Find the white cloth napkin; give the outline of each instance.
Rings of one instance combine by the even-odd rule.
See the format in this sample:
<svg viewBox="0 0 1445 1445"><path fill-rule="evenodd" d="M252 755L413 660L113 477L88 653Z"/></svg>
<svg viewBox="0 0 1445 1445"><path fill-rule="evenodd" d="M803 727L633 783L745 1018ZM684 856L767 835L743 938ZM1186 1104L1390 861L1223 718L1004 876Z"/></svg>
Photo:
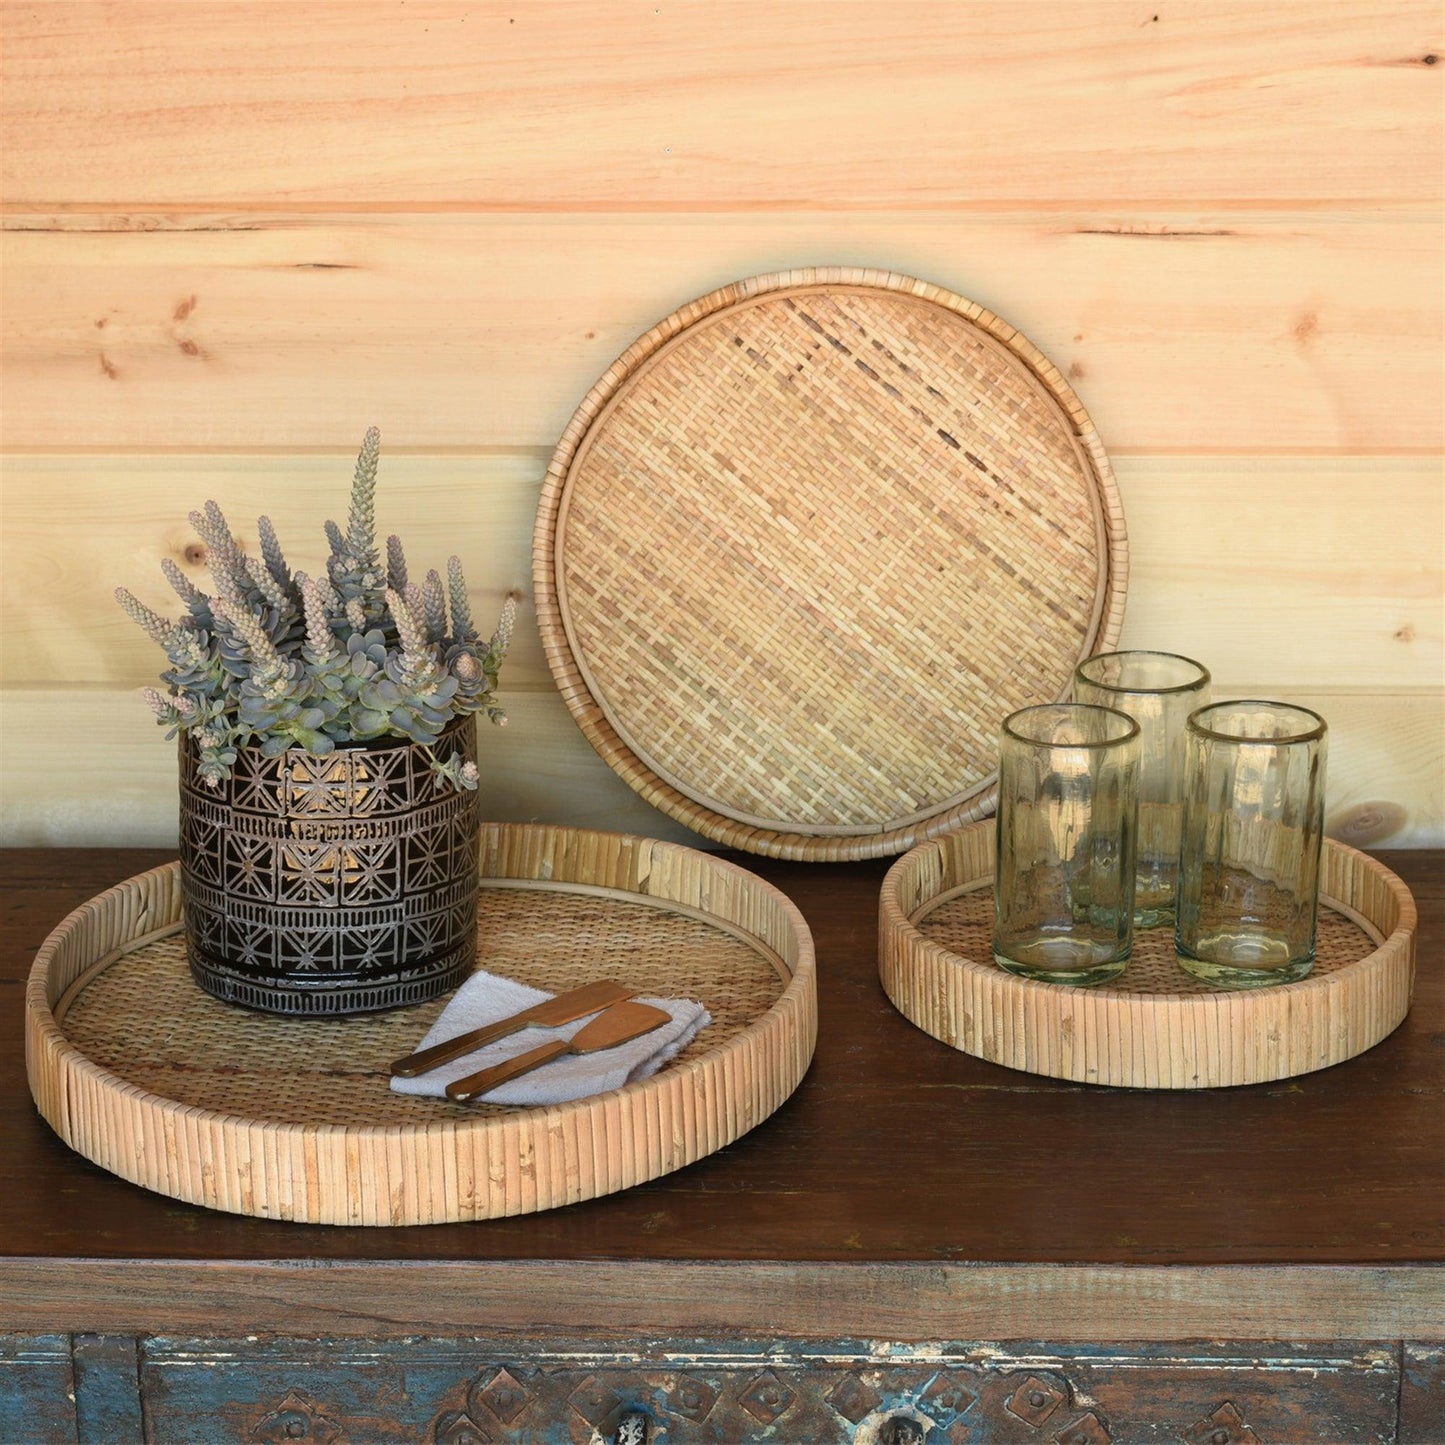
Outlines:
<svg viewBox="0 0 1445 1445"><path fill-rule="evenodd" d="M507 1105L541 1105L561 1103L608 1091L653 1073L684 1049L712 1018L701 1002L647 997L637 1000L666 1010L672 1022L627 1043L595 1053L563 1056L482 1095L484 1102ZM461 986L433 1026L419 1042L416 1051L508 1017L551 998L551 994L507 978L478 971ZM558 1028L527 1027L415 1078L391 1078L391 1089L397 1093L443 1097L448 1084L553 1040L568 1039L595 1017L596 1013Z"/></svg>

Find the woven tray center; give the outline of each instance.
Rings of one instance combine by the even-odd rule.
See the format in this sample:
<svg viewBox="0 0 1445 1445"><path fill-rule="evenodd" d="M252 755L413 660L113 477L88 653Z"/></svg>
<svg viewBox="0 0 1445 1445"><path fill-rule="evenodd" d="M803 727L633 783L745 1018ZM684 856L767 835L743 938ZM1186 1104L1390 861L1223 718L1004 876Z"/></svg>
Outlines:
<svg viewBox="0 0 1445 1445"><path fill-rule="evenodd" d="M1152 995L1206 994L1224 992L1186 972L1177 965L1172 928L1154 928L1135 931L1133 951L1123 975L1106 986L1108 991ZM961 957L987 963L992 958L993 900L991 888L985 885L947 900L916 921L919 932ZM1356 922L1323 904L1319 912L1316 961L1311 976L1323 975L1354 964L1374 951L1378 942Z"/></svg>
<svg viewBox="0 0 1445 1445"><path fill-rule="evenodd" d="M832 286L779 292L706 318L660 349L618 391L574 459L557 534L557 584L571 648L596 702L627 746L680 793L743 823L798 832L861 834L904 825L973 795L992 779L998 719L1014 707L1059 696L1097 629L1106 569L1097 482L1060 404L1016 354L951 309L904 293Z"/></svg>
<svg viewBox="0 0 1445 1445"><path fill-rule="evenodd" d="M492 1106L469 1107L391 1093L388 1062L412 1049L442 1010L445 1000L385 1013L333 1020L291 1019L254 1013L218 1002L200 991L190 979L179 933L126 954L83 986L61 1022L66 1035L87 1057L139 1088L181 1104L285 1124L371 1125L430 1124L445 1118L517 1112ZM553 992L606 976L633 984L645 995L700 998L713 1014L713 1022L678 1059L715 1049L759 1018L787 986L768 958L733 933L695 918L611 895L595 896L512 887L485 887L479 903L479 962L486 969Z"/></svg>

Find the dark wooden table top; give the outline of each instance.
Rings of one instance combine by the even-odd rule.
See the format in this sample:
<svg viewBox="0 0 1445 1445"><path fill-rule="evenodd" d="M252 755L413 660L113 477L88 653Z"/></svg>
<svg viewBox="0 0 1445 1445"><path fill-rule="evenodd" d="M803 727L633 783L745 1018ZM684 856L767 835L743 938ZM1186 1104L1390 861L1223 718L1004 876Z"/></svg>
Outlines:
<svg viewBox="0 0 1445 1445"><path fill-rule="evenodd" d="M1200 1092L1143 1092L1073 1084L1007 1070L955 1051L915 1029L888 1004L875 974L877 892L886 864L806 865L738 857L797 901L817 941L821 1028L814 1065L793 1098L749 1135L710 1158L628 1192L541 1214L463 1225L365 1230L288 1224L210 1212L125 1184L67 1149L33 1110L22 1058L23 981L43 937L73 906L168 855L134 850L12 850L0 853L0 1017L0 1296L29 1328L141 1327L170 1318L277 1328L277 1309L309 1329L353 1308L355 1330L558 1324L625 1320L607 1307L644 1280L658 1328L822 1328L830 1311L854 1309L874 1333L951 1335L991 1300L995 1317L1023 1324L1050 1309L1056 1338L1100 1324L1142 1336L1230 1333L1198 1326L1235 1307L1234 1332L1263 1335L1318 1320L1326 1333L1409 1334L1441 1322L1445 1225L1445 870L1437 851L1380 854L1412 888L1421 912L1413 1012L1395 1033L1366 1054L1330 1069L1273 1084Z"/></svg>

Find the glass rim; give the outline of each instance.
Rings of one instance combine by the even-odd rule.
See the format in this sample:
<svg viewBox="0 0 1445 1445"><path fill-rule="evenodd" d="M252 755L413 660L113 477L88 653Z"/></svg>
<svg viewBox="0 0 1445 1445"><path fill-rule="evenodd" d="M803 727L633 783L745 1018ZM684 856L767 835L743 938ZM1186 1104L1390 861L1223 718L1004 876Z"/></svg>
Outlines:
<svg viewBox="0 0 1445 1445"><path fill-rule="evenodd" d="M1108 692L1147 695L1166 695L1191 691L1212 682L1211 673L1205 665L1188 656L1152 649L1126 649L1092 655L1080 661L1075 668L1075 675L1088 685ZM1084 669L1093 663L1111 659L1129 657L1165 658L1185 663L1197 670L1198 676L1192 681L1157 687L1129 686L1100 681L1086 674Z"/></svg>
<svg viewBox="0 0 1445 1445"><path fill-rule="evenodd" d="M1209 703L1191 713L1186 722L1186 729L1191 733L1217 741L1244 746L1279 746L1317 741L1324 738L1328 729L1327 721L1319 714L1303 705L1259 698L1245 698ZM1315 720L1315 726L1301 732L1269 737L1250 737L1213 728L1200 720L1204 715L1214 711L1242 707L1278 709L1304 715Z"/></svg>
<svg viewBox="0 0 1445 1445"><path fill-rule="evenodd" d="M1002 731L1013 740L1032 747L1057 747L1099 749L1119 746L1138 737L1141 730L1137 721L1124 712L1098 704L1069 702L1056 702L1032 705L1016 710L1005 717L1001 725ZM1106 714L1125 724L1125 731L1116 737L1096 740L1061 741L1038 738L1021 733L1015 725L1017 719L1046 711L1053 712L1089 712Z"/></svg>

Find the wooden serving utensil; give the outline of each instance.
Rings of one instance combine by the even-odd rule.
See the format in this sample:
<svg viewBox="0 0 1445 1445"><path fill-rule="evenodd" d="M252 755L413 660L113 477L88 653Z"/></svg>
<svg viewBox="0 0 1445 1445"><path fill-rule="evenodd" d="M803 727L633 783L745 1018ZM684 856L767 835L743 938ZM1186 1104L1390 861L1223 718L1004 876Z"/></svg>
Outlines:
<svg viewBox="0 0 1445 1445"><path fill-rule="evenodd" d="M583 1027L569 1040L555 1040L447 1085L446 1096L457 1102L467 1102L548 1062L566 1055L599 1052L623 1044L652 1031L672 1019L666 1010L650 1005L630 1001L615 1004Z"/></svg>
<svg viewBox="0 0 1445 1445"><path fill-rule="evenodd" d="M474 1029L395 1061L391 1065L391 1074L400 1077L415 1077L525 1027L557 1027L634 996L637 990L608 979L587 984L558 995L491 1024Z"/></svg>

